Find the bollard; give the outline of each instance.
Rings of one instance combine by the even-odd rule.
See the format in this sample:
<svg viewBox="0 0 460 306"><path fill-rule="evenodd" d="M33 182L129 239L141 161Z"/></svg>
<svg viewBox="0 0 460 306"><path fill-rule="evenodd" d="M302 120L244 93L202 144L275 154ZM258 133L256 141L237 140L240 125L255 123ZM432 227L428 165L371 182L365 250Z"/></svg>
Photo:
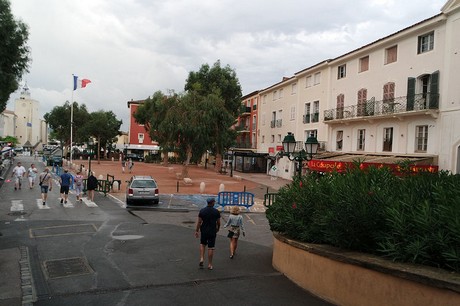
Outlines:
<svg viewBox="0 0 460 306"><path fill-rule="evenodd" d="M179 181L177 181L176 189L177 191L175 192L179 192Z"/></svg>
<svg viewBox="0 0 460 306"><path fill-rule="evenodd" d="M113 188L114 192L115 190L119 190L119 185L118 181L114 181L113 184Z"/></svg>
<svg viewBox="0 0 460 306"><path fill-rule="evenodd" d="M219 192L221 192L225 191L225 186L222 182L219 186Z"/></svg>
<svg viewBox="0 0 460 306"><path fill-rule="evenodd" d="M204 193L205 189L205 182L201 182L200 185L200 193Z"/></svg>
<svg viewBox="0 0 460 306"><path fill-rule="evenodd" d="M114 157L111 158L112 162L114 162Z"/></svg>
<svg viewBox="0 0 460 306"><path fill-rule="evenodd" d="M104 179L102 175L99 175L98 180L103 180Z"/></svg>

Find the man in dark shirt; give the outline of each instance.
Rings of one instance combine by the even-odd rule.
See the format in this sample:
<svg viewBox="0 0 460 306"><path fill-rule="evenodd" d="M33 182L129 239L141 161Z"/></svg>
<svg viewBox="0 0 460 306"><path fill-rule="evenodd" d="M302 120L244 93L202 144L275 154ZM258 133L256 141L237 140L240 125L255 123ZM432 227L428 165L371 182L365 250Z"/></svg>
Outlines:
<svg viewBox="0 0 460 306"><path fill-rule="evenodd" d="M197 222L196 227L195 237L198 238L201 231L200 244L200 258L199 267L203 269L204 261L204 256L206 245L208 248L208 269L212 270L213 268L212 262L214 251L215 245L216 235L220 228L220 212L213 207L215 203L215 198L207 198L207 207L201 209L199 213Z"/></svg>
<svg viewBox="0 0 460 306"><path fill-rule="evenodd" d="M61 198L60 203L67 203L68 195L70 187L70 186L72 183L72 175L68 173L68 169L64 169L64 173L60 176L60 188Z"/></svg>

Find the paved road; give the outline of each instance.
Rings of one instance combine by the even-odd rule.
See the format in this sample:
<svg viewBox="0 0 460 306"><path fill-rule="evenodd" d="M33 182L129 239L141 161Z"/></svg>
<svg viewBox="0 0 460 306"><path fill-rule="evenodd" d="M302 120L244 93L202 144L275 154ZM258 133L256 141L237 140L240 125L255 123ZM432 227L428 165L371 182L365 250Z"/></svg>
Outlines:
<svg viewBox="0 0 460 306"><path fill-rule="evenodd" d="M126 211L120 201L98 194L93 205L89 202L77 203L73 194L67 206L59 204L58 188L52 190L47 206L41 206L38 189L24 189L14 192L12 182L5 181L0 190L0 269L2 275L0 282L0 305L21 305L21 301L35 305L253 305L330 305L303 290L271 267L272 239L264 213L244 213L248 235L240 241L238 253L232 261L228 255L228 242L222 230L217 240L214 270L198 269L198 243L193 230L199 204L193 209L172 211L148 210ZM28 167L33 158L21 157L23 164ZM38 163L39 171L45 167ZM223 219L227 218L229 214L223 213Z"/></svg>

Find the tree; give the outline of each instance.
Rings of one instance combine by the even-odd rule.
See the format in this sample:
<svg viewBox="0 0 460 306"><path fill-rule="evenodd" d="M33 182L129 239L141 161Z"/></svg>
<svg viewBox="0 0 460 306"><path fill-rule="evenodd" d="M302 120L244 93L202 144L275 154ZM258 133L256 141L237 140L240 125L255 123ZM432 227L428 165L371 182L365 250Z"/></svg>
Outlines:
<svg viewBox="0 0 460 306"><path fill-rule="evenodd" d="M27 25L18 20L15 20L11 12L9 0L0 0L0 87L0 112L4 112L9 97L18 87L23 74L28 71L29 64L31 60L29 47L26 45L29 35Z"/></svg>
<svg viewBox="0 0 460 306"><path fill-rule="evenodd" d="M44 117L45 121L49 124L49 126L52 130L52 138L59 140L63 145L70 145L70 129L71 109L71 105L67 100L64 105L60 106L55 106L50 112L45 114ZM77 102L74 102L73 107L74 114L73 118L74 120L73 139L74 143L77 142L82 142L87 140L87 136L82 129L82 128L89 119L89 115L85 103L79 106Z"/></svg>
<svg viewBox="0 0 460 306"><path fill-rule="evenodd" d="M122 124L122 120L117 120L116 115L111 111L106 112L101 110L90 114L89 119L82 127L82 131L84 135L93 137L97 139L98 146L98 150L97 155L98 163L100 163L100 154L101 148L104 148L104 152L107 152L107 148L115 141L116 141L116 137L120 134L119 130Z"/></svg>
<svg viewBox="0 0 460 306"><path fill-rule="evenodd" d="M202 99L207 101L207 108L204 108L208 114L207 119L207 123L210 127L209 131L209 137L213 142L213 150L216 154L216 171L221 169L223 152L234 142L235 136L235 132L231 128L235 120L239 116L241 109L241 87L235 71L228 66L222 68L219 60L211 67L207 64L202 65L198 72L190 72L184 89L189 92L196 92ZM224 105L218 104L212 104L222 99Z"/></svg>

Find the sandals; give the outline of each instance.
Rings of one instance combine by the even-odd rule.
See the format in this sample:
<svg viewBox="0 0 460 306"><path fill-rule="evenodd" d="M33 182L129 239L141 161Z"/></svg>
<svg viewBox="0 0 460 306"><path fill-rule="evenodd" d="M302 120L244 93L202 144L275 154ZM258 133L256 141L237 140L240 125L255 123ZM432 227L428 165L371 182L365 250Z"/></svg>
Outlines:
<svg viewBox="0 0 460 306"><path fill-rule="evenodd" d="M200 269L203 269L204 264L203 261L200 261L199 264Z"/></svg>

